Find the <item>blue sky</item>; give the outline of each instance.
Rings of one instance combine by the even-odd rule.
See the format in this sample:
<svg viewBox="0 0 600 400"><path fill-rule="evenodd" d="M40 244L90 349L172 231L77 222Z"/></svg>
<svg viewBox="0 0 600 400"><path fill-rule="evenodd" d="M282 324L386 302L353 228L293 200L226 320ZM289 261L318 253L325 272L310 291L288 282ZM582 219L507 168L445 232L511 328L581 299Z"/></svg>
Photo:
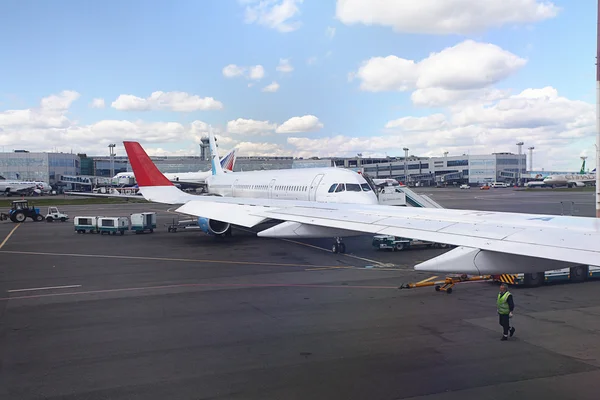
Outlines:
<svg viewBox="0 0 600 400"><path fill-rule="evenodd" d="M119 139L105 131L112 125L101 121L121 121L116 130L157 152L192 154L198 149L189 126L194 120L213 125L219 131L224 148L237 145L248 154L338 155L373 154L400 155L405 144L417 154L435 155L447 148L451 153L468 152L514 151L517 138L536 147L536 157L545 169L578 168L580 154L593 155L594 129L589 108L595 101L596 2L555 0L551 3L560 9L553 15L533 15L536 0L515 0L506 20L474 1L472 11L467 6L462 14L475 16L472 21L440 33L415 32L433 30L450 11L436 8L414 16L423 19L416 29L405 21L406 9L400 9L395 20L392 7L411 1L389 1L382 10L372 10L371 24L347 21L360 15L361 0L267 0L262 9L253 0L159 1L105 1L101 3L74 1L4 1L0 21L0 44L4 62L0 64L0 145L46 150L58 145L92 153L104 151L106 141ZM392 63L382 71L366 68L362 75L358 69L374 57L395 56L402 59L419 61L467 40L497 46L485 71L472 71L466 75L483 74L468 87L453 87L462 77L445 74L436 87L454 90L453 101L440 104L417 105L410 98L421 84L401 91L392 81L377 90L360 89L399 71ZM156 91L185 93L202 98L211 97L222 104L222 109L179 111L156 107L140 111L131 108L114 109L110 104L123 94L146 98ZM540 89L552 87L562 99L536 98L527 121L519 113L519 101L503 99L527 89ZM428 82L455 62L457 74L487 60L477 59L478 48L471 48L472 54L458 53L429 69ZM64 110L39 111L41 99L67 90L77 92ZM223 68L231 64L247 67L261 65L266 73L261 79L224 77ZM493 101L509 102L498 108L494 103L482 103L480 92L465 94L467 89L508 91ZM416 131L401 121L390 131L385 124L406 117L420 117L427 128ZM8 119L7 110L31 110L40 114L34 122ZM315 116L283 134L271 129L294 117ZM245 120L246 130L227 130L227 121ZM298 11L277 19L276 7L282 4ZM448 123L430 125L428 115L443 113ZM281 59L288 59L294 70L286 73L275 70ZM464 115L479 115L478 107L492 108L485 120L468 118ZM247 19L253 10L265 19L277 21L270 25ZM516 66L498 54L506 50L524 63ZM171 128L147 123L179 123L183 128L163 133ZM90 108L93 98L105 99L105 108ZM280 86L276 92L260 91L274 80ZM341 6L346 7L346 17L335 17ZM46 120L61 118L60 127ZM558 116L552 110L571 110ZM134 124L124 129L122 121ZM272 126L263 130L267 120Z"/></svg>

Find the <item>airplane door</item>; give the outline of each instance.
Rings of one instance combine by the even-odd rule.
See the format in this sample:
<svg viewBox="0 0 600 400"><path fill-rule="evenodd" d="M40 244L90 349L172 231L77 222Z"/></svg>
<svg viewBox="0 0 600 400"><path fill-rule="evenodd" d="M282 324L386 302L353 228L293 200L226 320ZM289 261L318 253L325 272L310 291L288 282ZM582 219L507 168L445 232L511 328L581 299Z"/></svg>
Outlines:
<svg viewBox="0 0 600 400"><path fill-rule="evenodd" d="M269 184L269 198L274 198L273 191L275 185L276 179L272 179Z"/></svg>
<svg viewBox="0 0 600 400"><path fill-rule="evenodd" d="M235 188L239 180L237 178L232 185L231 189L232 193L232 197L235 197L236 196L236 192Z"/></svg>
<svg viewBox="0 0 600 400"><path fill-rule="evenodd" d="M315 177L311 183L311 184L309 188L309 201L316 201L316 196L318 187L324 175L325 174L319 174L315 176Z"/></svg>

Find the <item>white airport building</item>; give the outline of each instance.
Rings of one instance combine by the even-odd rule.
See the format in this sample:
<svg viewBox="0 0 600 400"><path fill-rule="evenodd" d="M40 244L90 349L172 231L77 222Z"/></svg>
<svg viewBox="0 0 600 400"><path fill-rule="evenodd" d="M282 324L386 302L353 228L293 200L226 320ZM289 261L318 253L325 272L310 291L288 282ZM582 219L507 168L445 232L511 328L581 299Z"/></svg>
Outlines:
<svg viewBox="0 0 600 400"><path fill-rule="evenodd" d="M375 178L393 178L409 184L424 185L464 183L468 183L473 185L494 182L502 182L515 183L519 177L525 178L526 170L526 154L521 155L510 153L494 153L489 155L468 155L424 158L420 157L397 158L393 160L372 164L362 165L363 172Z"/></svg>
<svg viewBox="0 0 600 400"><path fill-rule="evenodd" d="M80 158L77 154L65 153L56 153L30 152L23 150L17 150L13 152L0 152L0 176L8 180L41 181L51 184L57 183L63 175L76 175L80 173Z"/></svg>
<svg viewBox="0 0 600 400"><path fill-rule="evenodd" d="M427 185L465 183L475 185L497 181L502 182L515 183L519 177L519 171L523 179L529 178L526 169L526 154L496 153L485 155L468 155L437 157L392 157L370 158L355 157L335 158L320 158L314 157L305 159L290 157L250 157L238 155L234 171L240 171L337 166L363 172L374 178L393 178L411 185ZM92 186L109 184L111 177L120 172L132 171L126 156L113 157L112 164L110 156L88 156L84 154L28 152L24 150L0 153L0 175L6 179L33 180L45 181L53 185L62 185L69 189L85 189ZM188 172L210 169L210 162L201 156L165 156L152 158L162 172Z"/></svg>

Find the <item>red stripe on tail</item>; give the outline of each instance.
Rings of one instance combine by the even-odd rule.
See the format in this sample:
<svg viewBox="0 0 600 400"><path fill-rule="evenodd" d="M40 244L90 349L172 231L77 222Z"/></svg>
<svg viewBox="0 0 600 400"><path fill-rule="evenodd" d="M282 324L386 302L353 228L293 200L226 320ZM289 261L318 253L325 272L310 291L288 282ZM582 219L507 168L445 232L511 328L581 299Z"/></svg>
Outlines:
<svg viewBox="0 0 600 400"><path fill-rule="evenodd" d="M158 169L147 154L140 144L137 142L123 141L124 145L135 176L135 178L139 187L156 186L174 186Z"/></svg>

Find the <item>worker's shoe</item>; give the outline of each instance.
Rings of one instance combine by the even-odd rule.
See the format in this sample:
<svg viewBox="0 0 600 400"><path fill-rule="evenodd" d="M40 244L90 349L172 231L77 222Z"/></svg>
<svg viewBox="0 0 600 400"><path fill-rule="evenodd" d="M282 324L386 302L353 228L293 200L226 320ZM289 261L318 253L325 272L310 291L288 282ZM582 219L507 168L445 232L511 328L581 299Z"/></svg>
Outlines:
<svg viewBox="0 0 600 400"><path fill-rule="evenodd" d="M514 335L515 329L514 327L511 327L510 332L510 337L512 337Z"/></svg>
<svg viewBox="0 0 600 400"><path fill-rule="evenodd" d="M505 341L508 340L507 336L505 336L503 335L501 339L501 341Z"/></svg>

